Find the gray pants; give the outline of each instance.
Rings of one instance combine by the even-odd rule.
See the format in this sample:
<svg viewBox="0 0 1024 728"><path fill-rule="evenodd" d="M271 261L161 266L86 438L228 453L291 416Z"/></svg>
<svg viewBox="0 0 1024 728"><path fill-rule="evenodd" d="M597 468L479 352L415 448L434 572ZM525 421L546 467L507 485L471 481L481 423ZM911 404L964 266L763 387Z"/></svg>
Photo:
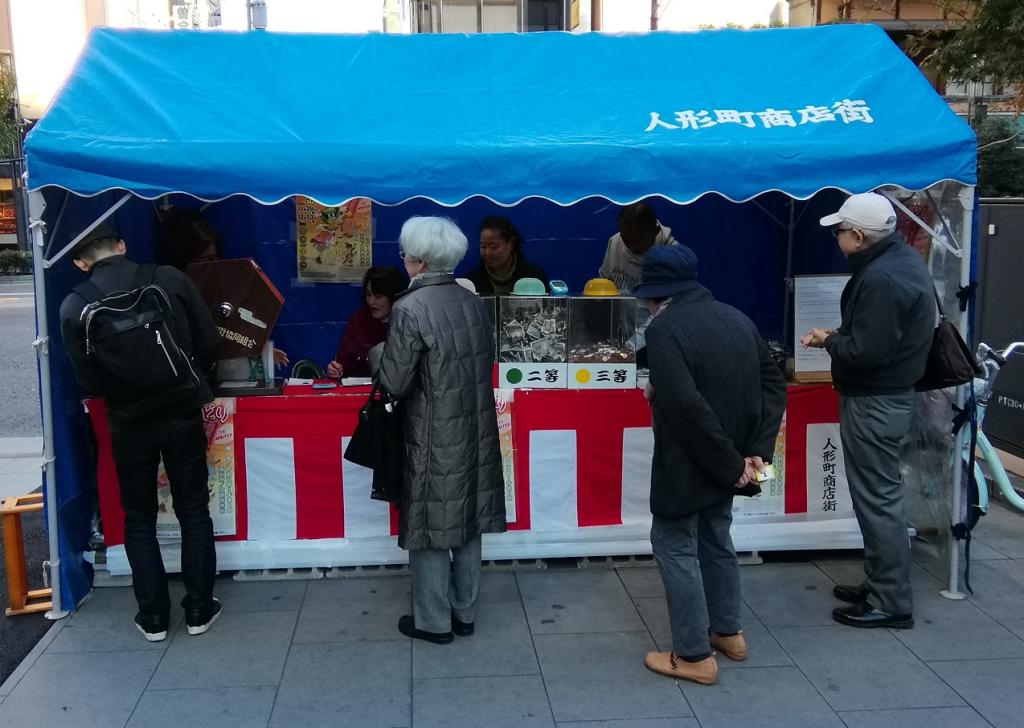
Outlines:
<svg viewBox="0 0 1024 728"><path fill-rule="evenodd" d="M710 653L709 628L719 634L733 634L740 631L740 586L738 564L730 534L732 498L721 504L682 518L666 518L654 517L651 534L653 551L665 587L672 634L674 652L682 658L702 657Z"/></svg>
<svg viewBox="0 0 1024 728"><path fill-rule="evenodd" d="M470 623L475 622L481 571L481 537L477 536L460 547L452 549L425 549L409 551L409 558L412 581L413 613L416 629L437 633L451 632L451 615L462 622Z"/></svg>
<svg viewBox="0 0 1024 728"><path fill-rule="evenodd" d="M854 510L863 536L865 555L864 569L866 578L862 585L869 590L868 602L889 614L912 614L913 604L909 573L911 560L904 508L903 478L900 466L900 447L910 428L915 396L912 392L898 395L859 397L840 397L840 424L846 471Z"/></svg>

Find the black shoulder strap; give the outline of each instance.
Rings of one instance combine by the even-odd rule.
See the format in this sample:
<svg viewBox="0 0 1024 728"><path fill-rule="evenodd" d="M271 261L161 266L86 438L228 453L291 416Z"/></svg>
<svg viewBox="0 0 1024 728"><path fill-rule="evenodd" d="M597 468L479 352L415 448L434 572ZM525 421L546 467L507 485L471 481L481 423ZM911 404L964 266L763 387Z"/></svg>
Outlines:
<svg viewBox="0 0 1024 728"><path fill-rule="evenodd" d="M138 264L131 287L133 289L139 288L154 283L156 278L157 266L150 264Z"/></svg>
<svg viewBox="0 0 1024 728"><path fill-rule="evenodd" d="M941 300L938 293L937 288L933 282L933 290L935 302L937 307L940 320L946 320Z"/></svg>
<svg viewBox="0 0 1024 728"><path fill-rule="evenodd" d="M73 291L83 298L87 304L95 303L105 298L107 294L100 289L92 280L88 280L76 286Z"/></svg>

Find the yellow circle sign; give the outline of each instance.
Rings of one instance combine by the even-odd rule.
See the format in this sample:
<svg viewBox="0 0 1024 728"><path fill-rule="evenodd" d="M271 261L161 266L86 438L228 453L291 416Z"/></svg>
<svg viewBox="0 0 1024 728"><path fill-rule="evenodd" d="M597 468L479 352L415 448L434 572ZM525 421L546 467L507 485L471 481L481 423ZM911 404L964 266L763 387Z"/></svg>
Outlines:
<svg viewBox="0 0 1024 728"><path fill-rule="evenodd" d="M581 369L576 372L575 377L578 383L585 384L590 381L591 375L589 371L584 369Z"/></svg>

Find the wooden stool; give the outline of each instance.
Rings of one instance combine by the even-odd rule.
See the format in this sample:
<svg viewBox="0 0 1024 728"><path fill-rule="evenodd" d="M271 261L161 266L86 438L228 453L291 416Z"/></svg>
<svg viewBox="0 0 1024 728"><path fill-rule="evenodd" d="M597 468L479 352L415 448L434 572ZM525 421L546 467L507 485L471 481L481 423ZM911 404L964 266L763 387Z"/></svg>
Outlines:
<svg viewBox="0 0 1024 728"><path fill-rule="evenodd" d="M43 497L40 493L6 498L0 504L0 519L2 525L7 577L9 606L6 610L6 616L43 612L51 608L52 589L48 588L37 590L28 590L27 583L24 547L21 519L21 513L39 512L43 510Z"/></svg>

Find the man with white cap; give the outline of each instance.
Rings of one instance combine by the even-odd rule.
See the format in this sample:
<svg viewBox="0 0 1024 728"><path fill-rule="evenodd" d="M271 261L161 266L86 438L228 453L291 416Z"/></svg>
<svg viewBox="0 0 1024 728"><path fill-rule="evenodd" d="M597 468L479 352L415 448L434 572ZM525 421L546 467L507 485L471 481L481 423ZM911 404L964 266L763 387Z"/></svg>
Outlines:
<svg viewBox="0 0 1024 728"><path fill-rule="evenodd" d="M923 375L936 321L932 276L918 252L906 244L896 229L896 215L891 203L883 195L867 193L850 196L837 213L821 218L820 225L831 228L853 274L841 297L842 322L838 330L812 329L801 338L804 346L824 348L830 353L833 383L840 395L840 428L851 498L865 544L865 580L859 585L834 587L834 596L852 606L834 609L833 618L840 623L857 627L909 628L913 626L909 544L905 521L899 446L909 431L914 403L914 387Z"/></svg>

